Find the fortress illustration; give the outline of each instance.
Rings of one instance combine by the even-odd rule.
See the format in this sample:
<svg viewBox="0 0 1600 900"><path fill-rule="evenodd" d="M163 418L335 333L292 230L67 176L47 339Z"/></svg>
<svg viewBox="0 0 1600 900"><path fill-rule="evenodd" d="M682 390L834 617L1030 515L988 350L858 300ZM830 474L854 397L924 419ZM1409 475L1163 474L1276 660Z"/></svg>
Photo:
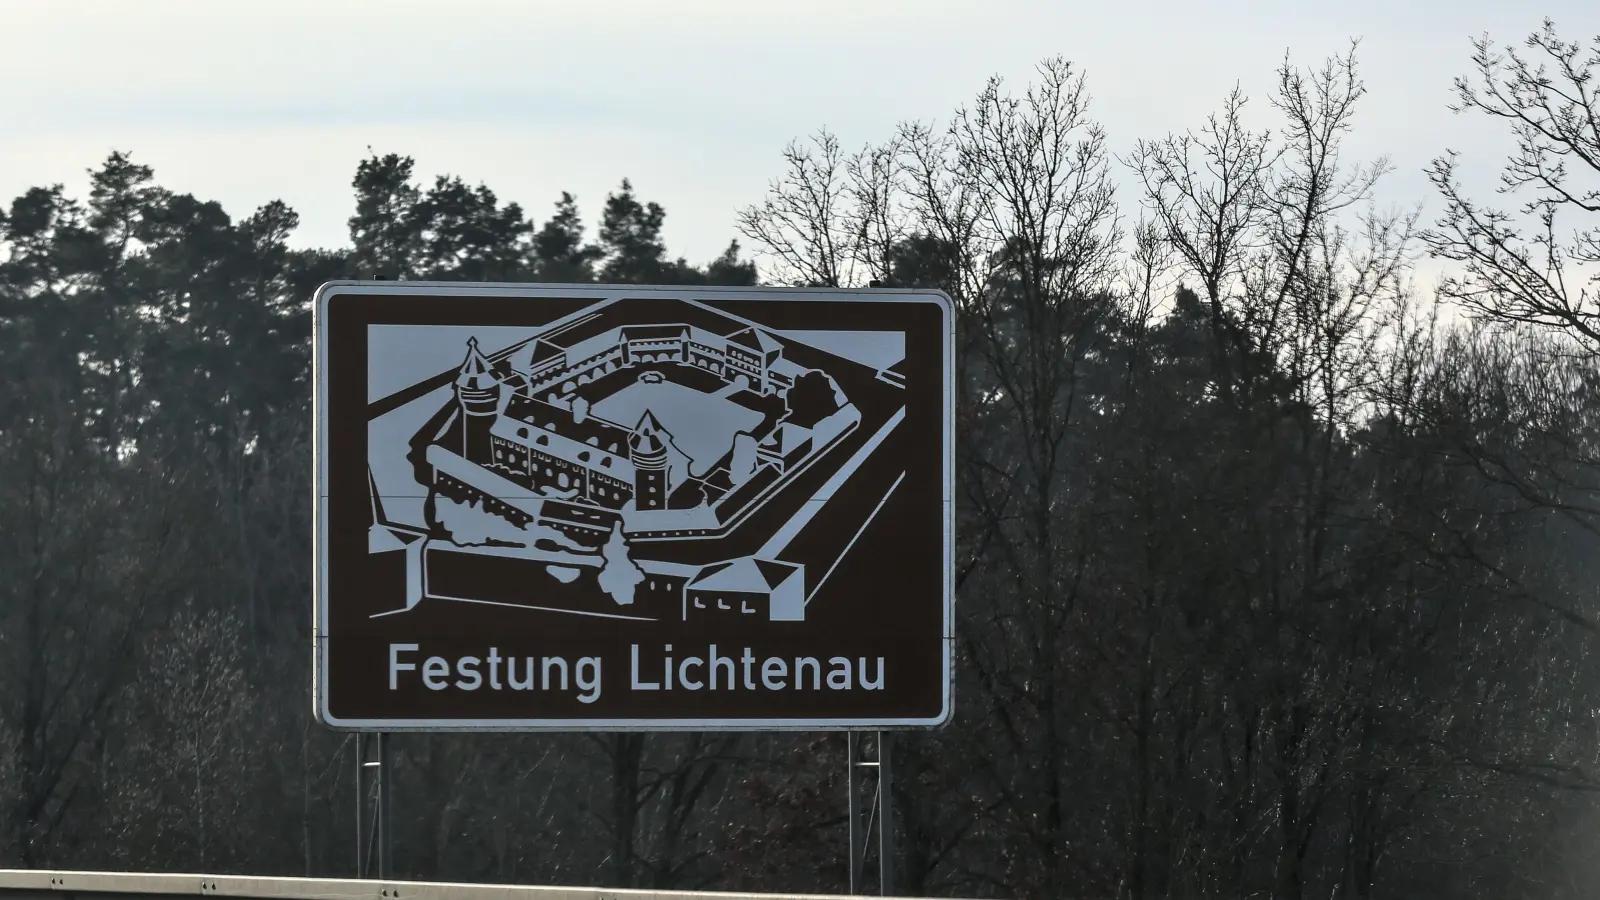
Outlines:
<svg viewBox="0 0 1600 900"><path fill-rule="evenodd" d="M784 340L758 326L711 314L674 321L623 324L599 313L574 318L515 345L488 354L472 336L450 386L450 399L413 438L409 455L417 482L428 489L426 544L447 544L450 551L494 560L517 559L538 563L557 585L596 585L622 613L644 599L670 603L686 619L711 615L755 616L776 621L804 619L807 588L806 565L782 558L785 544L823 501L795 493L762 517L773 533L739 536L740 525L765 508L862 425L863 415L828 371L787 358ZM810 359L827 358L813 347Z"/></svg>

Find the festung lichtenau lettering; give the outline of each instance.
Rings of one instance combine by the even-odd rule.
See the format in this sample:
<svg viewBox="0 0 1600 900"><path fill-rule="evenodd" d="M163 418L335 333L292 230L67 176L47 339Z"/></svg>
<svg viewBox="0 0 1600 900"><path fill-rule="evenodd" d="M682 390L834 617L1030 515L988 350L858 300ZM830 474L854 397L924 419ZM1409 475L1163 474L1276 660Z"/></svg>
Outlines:
<svg viewBox="0 0 1600 900"><path fill-rule="evenodd" d="M884 657L851 659L841 656L757 657L753 649L746 646L740 656L723 656L712 643L703 654L673 655L673 645L665 644L659 653L642 654L639 644L630 645L630 691L826 691L883 690L885 676ZM451 659L436 655L427 656L419 666L414 660L423 652L417 643L389 644L388 686L391 691L399 690L404 677L417 677L428 690L493 691L576 691L579 702L592 703L601 698L602 657L582 656L571 663L564 656L502 655L498 647L490 647L483 656L465 655Z"/></svg>

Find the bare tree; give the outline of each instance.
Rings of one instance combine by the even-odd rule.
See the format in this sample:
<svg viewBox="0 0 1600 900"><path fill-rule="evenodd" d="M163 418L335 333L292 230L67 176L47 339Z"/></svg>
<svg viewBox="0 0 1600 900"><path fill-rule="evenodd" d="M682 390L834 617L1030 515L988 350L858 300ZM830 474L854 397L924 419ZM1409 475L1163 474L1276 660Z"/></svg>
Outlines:
<svg viewBox="0 0 1600 900"><path fill-rule="evenodd" d="M814 136L809 147L796 140L784 149L786 173L773 183L764 202L741 211L737 218L739 232L777 262L776 278L796 284L826 287L856 286L856 241L845 209L850 200L847 165L837 137L823 129Z"/></svg>
<svg viewBox="0 0 1600 900"><path fill-rule="evenodd" d="M1510 213L1467 196L1457 177L1458 155L1452 151L1434 160L1427 173L1445 200L1445 213L1426 239L1436 255L1461 264L1462 272L1444 283L1442 295L1490 318L1564 330L1592 355L1600 354L1600 223L1600 111L1600 36L1587 45L1561 40L1552 21L1524 40L1527 56L1512 47L1500 53L1486 35L1474 41L1474 78L1456 78L1456 112L1475 112L1506 123L1517 145L1501 172L1499 194L1524 198L1519 209Z"/></svg>
<svg viewBox="0 0 1600 900"><path fill-rule="evenodd" d="M1309 329L1347 329L1366 317L1379 295L1396 293L1405 264L1414 216L1368 214L1360 219L1364 243L1349 247L1344 213L1370 203L1374 186L1388 170L1386 160L1351 168L1340 159L1340 149L1366 87L1359 78L1354 48L1309 74L1286 62L1278 70L1278 85L1271 104L1283 121L1281 134L1251 130L1243 121L1248 100L1236 89L1199 131L1139 143L1127 162L1142 182L1144 203L1189 274L1195 278L1208 309L1220 389L1228 396L1250 389L1251 382L1289 353L1305 355ZM1329 282L1349 280L1342 292Z"/></svg>
<svg viewBox="0 0 1600 900"><path fill-rule="evenodd" d="M165 619L180 577L175 562L188 544L182 524L190 497L183 479L170 473L155 459L117 462L91 449L86 434L60 418L53 425L0 435L0 462L11 475L0 490L0 526L8 536L0 565L11 574L0 590L0 733L6 737L10 792L5 795L0 854L30 867L50 858L59 830L91 791L93 750L102 738L115 702L133 676L141 642ZM52 391L49 383L17 386Z"/></svg>
<svg viewBox="0 0 1600 900"><path fill-rule="evenodd" d="M1204 386L1222 405L1195 398L1216 433L1225 435L1197 498L1173 497L1159 470L1187 471L1190 461L1158 457L1158 469L1125 476L1130 495L1183 510L1213 535L1198 542L1151 516L1141 524L1162 552L1132 576L1146 609L1131 656L1139 687L1128 717L1138 747L1134 807L1139 828L1130 882L1136 894L1153 894L1177 885L1204 892L1225 884L1253 884L1282 896L1298 896L1314 873L1315 849L1347 819L1329 804L1356 776L1353 748L1385 660L1353 661L1362 614L1395 570L1378 550L1343 538L1344 522L1359 512L1368 474L1353 464L1342 443L1368 416L1383 350L1405 316L1413 215L1371 211L1371 195L1387 164L1349 165L1341 152L1364 90L1353 49L1308 73L1287 61L1280 67L1271 106L1282 124L1276 132L1252 130L1245 122L1246 99L1236 89L1200 130L1140 143L1127 161L1139 178L1152 224L1171 247L1177 270L1199 290L1172 321L1191 321L1208 344ZM1176 621L1164 609L1186 605L1184 579L1211 582L1211 608ZM1163 738L1188 743L1194 752L1152 769L1145 756ZM1220 571L1196 556L1208 548L1234 557L1233 571ZM1142 391L1128 401L1160 415L1164 402ZM1149 834L1162 811L1178 820L1166 836ZM1187 681L1216 687L1170 694ZM1343 618L1323 615L1330 606L1350 610ZM1145 419L1156 435L1170 428Z"/></svg>
<svg viewBox="0 0 1600 900"><path fill-rule="evenodd" d="M727 767L734 761L743 736L696 733L659 736L652 741L647 734L621 734L589 737L610 780L596 817L608 839L606 861L615 883L626 886L668 888L697 883L699 867L710 851L706 838L708 818L716 814L718 795L728 790Z"/></svg>
<svg viewBox="0 0 1600 900"><path fill-rule="evenodd" d="M246 761L251 754L252 725L261 712L244 670L240 619L187 600L177 607L161 639L142 648L137 675L117 697L115 734L124 737L107 747L111 757L104 769L108 800L106 827L121 829L122 863L143 862L172 866L194 859L203 870L248 851L231 823L249 808L248 793L259 785Z"/></svg>
<svg viewBox="0 0 1600 900"><path fill-rule="evenodd" d="M1458 157L1453 151L1433 161L1428 175L1445 200L1445 213L1425 238L1435 255L1460 264L1462 271L1442 283L1441 296L1512 332L1512 345L1485 348L1500 360L1477 380L1486 387L1515 390L1506 380L1529 387L1511 403L1528 415L1518 442L1496 442L1465 434L1455 454L1482 478L1514 494L1519 508L1549 510L1586 533L1591 543L1600 536L1600 451L1577 436L1574 402L1587 402L1583 386L1574 383L1600 359L1600 87L1600 36L1588 44L1563 41L1549 19L1523 42L1526 54L1511 47L1500 53L1487 35L1473 41L1473 77L1456 78L1454 111L1478 113L1506 123L1516 145L1501 172L1498 194L1524 200L1513 213L1467 197L1457 177ZM1593 636L1600 635L1600 619L1587 605L1548 595L1493 560L1501 554L1465 537L1476 558L1517 595ZM1524 331L1529 328L1552 331L1561 339L1555 342L1532 341Z"/></svg>
<svg viewBox="0 0 1600 900"><path fill-rule="evenodd" d="M980 539L970 551L981 562L965 582L960 651L983 722L970 737L968 753L987 790L999 792L993 815L1005 837L995 849L1012 862L1006 880L1020 893L1052 895L1105 874L1080 868L1091 854L1069 852L1070 836L1095 831L1082 817L1098 815L1074 799L1072 701L1064 691L1074 649L1068 635L1091 581L1097 486L1086 466L1085 423L1094 413L1082 400L1084 367L1098 349L1117 304L1114 292L1120 236L1103 133L1091 116L1084 77L1063 59L1042 63L1037 81L1016 96L993 78L970 107L958 111L943 138L914 127L907 129L914 207L949 259L961 312L963 433L958 438L965 526Z"/></svg>

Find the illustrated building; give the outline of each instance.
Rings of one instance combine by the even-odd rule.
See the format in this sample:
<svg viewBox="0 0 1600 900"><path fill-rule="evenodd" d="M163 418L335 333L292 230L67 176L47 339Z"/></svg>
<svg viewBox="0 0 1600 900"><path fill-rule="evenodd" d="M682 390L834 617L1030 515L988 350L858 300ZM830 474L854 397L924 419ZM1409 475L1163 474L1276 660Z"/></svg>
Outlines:
<svg viewBox="0 0 1600 900"><path fill-rule="evenodd" d="M799 621L804 619L805 605L803 567L795 563L750 557L706 566L687 584L685 619L689 621L711 617L737 617L752 616L773 621Z"/></svg>
<svg viewBox="0 0 1600 900"><path fill-rule="evenodd" d="M859 466L860 450L845 460L834 450L863 424L863 412L840 390L829 354L781 339L762 327L707 309L667 313L675 321L649 321L659 312L652 306L628 325L604 311L575 313L508 347L486 354L473 337L452 380L451 396L409 440L416 481L429 487L420 539L437 542L443 574L469 572L460 560L494 558L498 571L527 573L527 588L544 604L587 603L585 591L608 592L631 615L646 608L696 622L725 619L797 622L806 620L806 565L787 557L815 552L813 539L802 550L784 549L805 518L793 506L810 503L795 493L829 489L806 474L832 460L843 465L835 479ZM565 601L543 592L547 580L553 592L578 591ZM893 425L878 425L869 448ZM393 543L376 534L374 547ZM777 522L787 529L764 535Z"/></svg>
<svg viewBox="0 0 1600 900"><path fill-rule="evenodd" d="M490 454L467 457L470 461L497 471L526 488L618 509L634 494L634 474L627 450L628 433L612 423L575 413L573 409L514 394L505 411L491 426Z"/></svg>
<svg viewBox="0 0 1600 900"><path fill-rule="evenodd" d="M757 458L781 472L805 457L812 450L813 434L811 429L789 422L783 422L773 429L757 446Z"/></svg>
<svg viewBox="0 0 1600 900"><path fill-rule="evenodd" d="M717 376L730 385L743 374L754 392L765 395L784 392L803 370L783 357L781 342L765 330L744 325L726 336L683 323L616 326L592 335L580 327L570 333L538 338L518 355L519 368L526 379L528 392L554 401L587 383L623 368L666 363L691 367Z"/></svg>
<svg viewBox="0 0 1600 900"><path fill-rule="evenodd" d="M573 397L578 388L623 369L674 364L710 373L728 387L743 384L762 397L787 390L803 370L782 359L782 345L764 331L748 326L722 337L685 324L623 326L598 335L570 334L571 347L560 346L557 338L537 338L524 348L515 369L508 358L497 365L484 356L473 337L456 379L456 398L462 413L461 457L535 492L618 510L632 500L637 510L667 510L675 488L669 449L672 438L656 416L648 412L632 430L589 414L586 403ZM760 433L759 461L779 467L810 446L793 427L777 433L775 421Z"/></svg>
<svg viewBox="0 0 1600 900"><path fill-rule="evenodd" d="M619 516L614 511L590 505L548 500L541 504L540 524L552 527L579 541L589 544L600 544L610 533Z"/></svg>
<svg viewBox="0 0 1600 900"><path fill-rule="evenodd" d="M459 505L503 519L518 530L541 525L589 548L606 542L619 522L631 541L713 537L762 504L787 478L855 425L861 413L844 401L823 426L789 421L788 391L810 371L783 357L783 343L764 330L739 323L723 332L685 323L613 325L601 317L583 317L555 327L522 344L486 356L472 338L454 381L455 410L448 410L424 457L436 489ZM677 413L707 403L728 403L742 422L721 459L693 459L676 444L657 407L693 428L704 412ZM591 411L591 403L615 415L639 416L630 426ZM619 406L615 398L637 386L646 393ZM690 443L705 449L702 435Z"/></svg>
<svg viewBox="0 0 1600 900"><path fill-rule="evenodd" d="M625 326L620 329L620 342L623 347L625 360L630 364L635 364L661 361L678 362L683 360L690 337L690 328L686 325L647 325L643 326Z"/></svg>
<svg viewBox="0 0 1600 900"><path fill-rule="evenodd" d="M774 371L781 357L781 345L765 331L748 326L728 336L726 340L725 360L728 368L747 376L752 386L762 393L770 393L781 387L786 388L792 383L792 379L784 377L783 373Z"/></svg>

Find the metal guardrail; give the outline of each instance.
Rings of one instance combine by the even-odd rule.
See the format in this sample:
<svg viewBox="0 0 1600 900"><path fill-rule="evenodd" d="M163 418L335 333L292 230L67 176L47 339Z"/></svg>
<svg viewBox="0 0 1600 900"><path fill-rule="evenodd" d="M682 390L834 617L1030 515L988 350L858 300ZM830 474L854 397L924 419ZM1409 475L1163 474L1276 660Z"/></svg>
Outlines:
<svg viewBox="0 0 1600 900"><path fill-rule="evenodd" d="M95 896L79 900L115 900L122 897L230 897L257 900L826 900L837 900L829 895L727 893L396 881L227 876L215 875L33 870L0 870L0 900L61 900L60 894Z"/></svg>

